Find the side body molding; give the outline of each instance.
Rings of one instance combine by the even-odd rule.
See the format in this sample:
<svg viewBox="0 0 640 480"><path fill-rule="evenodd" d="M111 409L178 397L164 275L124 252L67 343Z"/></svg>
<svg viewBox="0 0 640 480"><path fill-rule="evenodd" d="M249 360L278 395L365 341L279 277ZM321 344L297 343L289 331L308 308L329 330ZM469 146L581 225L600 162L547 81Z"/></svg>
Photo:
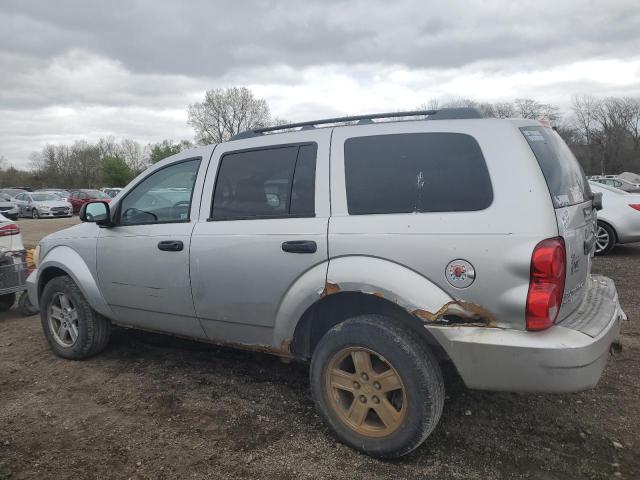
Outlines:
<svg viewBox="0 0 640 480"><path fill-rule="evenodd" d="M71 277L82 292L84 296L93 309L99 313L111 319L116 318L103 297L99 288L94 274L81 256L76 251L69 247L65 246L57 246L48 252L36 271L37 275L35 282L37 286L37 292L38 300L43 287L41 280L44 272L51 267L63 270ZM30 295L31 302L35 299Z"/></svg>

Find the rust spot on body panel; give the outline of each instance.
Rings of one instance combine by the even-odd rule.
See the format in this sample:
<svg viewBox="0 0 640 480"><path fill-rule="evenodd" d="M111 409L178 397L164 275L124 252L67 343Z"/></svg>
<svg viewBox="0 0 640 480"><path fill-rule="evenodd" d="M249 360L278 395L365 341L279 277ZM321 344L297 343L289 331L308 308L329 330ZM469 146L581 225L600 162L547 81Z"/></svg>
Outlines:
<svg viewBox="0 0 640 480"><path fill-rule="evenodd" d="M341 290L338 284L329 282L327 282L329 281L325 282L325 286L321 294L322 297L330 295L337 293L339 293Z"/></svg>
<svg viewBox="0 0 640 480"><path fill-rule="evenodd" d="M439 325L458 326L467 326L496 327L497 323L493 315L483 307L474 303L459 301L451 301L444 305L437 311L433 313L422 309L413 310L411 313L427 323L431 323Z"/></svg>

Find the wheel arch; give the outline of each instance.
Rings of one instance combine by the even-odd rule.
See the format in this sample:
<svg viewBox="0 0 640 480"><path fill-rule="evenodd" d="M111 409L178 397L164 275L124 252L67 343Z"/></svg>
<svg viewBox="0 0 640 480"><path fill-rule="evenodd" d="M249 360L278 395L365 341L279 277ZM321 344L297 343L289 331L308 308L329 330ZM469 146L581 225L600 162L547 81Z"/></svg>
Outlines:
<svg viewBox="0 0 640 480"><path fill-rule="evenodd" d="M614 234L614 244L619 242L618 241L618 237L619 238L617 229L613 223L607 220L602 219L598 217L597 222L599 222L605 224L611 228Z"/></svg>
<svg viewBox="0 0 640 480"><path fill-rule="evenodd" d="M453 317L461 319L456 325L495 326L495 320L479 306L456 300L429 279L402 265L387 260L374 257L356 255L330 259L325 279L321 276L322 270L316 271L312 283L309 276L305 280L306 284L296 289L307 303L298 302L295 308L280 309L274 331L274 345L290 348L295 356L306 358L310 356L322 335L335 325L348 318L359 315L376 313L391 316L422 335L431 343L438 345L425 328L427 324L453 324L449 319Z"/></svg>
<svg viewBox="0 0 640 480"><path fill-rule="evenodd" d="M38 304L44 287L47 282L56 277L63 275L67 275L71 277L82 293L91 307L99 313L109 318L113 318L113 314L101 293L95 278L85 261L76 251L66 246L58 246L48 252L38 268L37 286Z"/></svg>

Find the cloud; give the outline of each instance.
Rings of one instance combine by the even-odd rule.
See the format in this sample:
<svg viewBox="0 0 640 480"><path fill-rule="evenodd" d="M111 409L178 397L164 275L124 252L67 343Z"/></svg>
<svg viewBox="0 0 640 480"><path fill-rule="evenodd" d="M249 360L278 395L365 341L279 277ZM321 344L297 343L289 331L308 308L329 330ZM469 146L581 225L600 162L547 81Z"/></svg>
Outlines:
<svg viewBox="0 0 640 480"><path fill-rule="evenodd" d="M66 142L108 133L152 142L166 137L189 138L192 132L186 125L186 105L200 99L206 89L244 84L266 99L277 117L298 120L334 115L415 107L433 97L467 97L492 101L528 96L566 106L573 93L640 95L640 12L635 1L539 1L534 4L504 0L431 2L415 0L384 1L368 0L309 2L275 0L162 2L148 0L95 2L77 0L43 1L4 0L0 10L0 154L25 167L29 153L48 142Z"/></svg>

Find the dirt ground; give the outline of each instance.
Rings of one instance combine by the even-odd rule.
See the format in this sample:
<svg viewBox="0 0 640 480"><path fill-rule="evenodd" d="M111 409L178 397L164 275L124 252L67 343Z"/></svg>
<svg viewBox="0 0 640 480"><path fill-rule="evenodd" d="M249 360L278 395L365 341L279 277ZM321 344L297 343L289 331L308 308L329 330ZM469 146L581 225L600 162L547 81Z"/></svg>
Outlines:
<svg viewBox="0 0 640 480"><path fill-rule="evenodd" d="M79 223L79 219L77 215L72 217L60 218L50 218L34 219L20 218L17 222L21 232L23 242L26 248L34 248L40 240L45 236L59 230Z"/></svg>
<svg viewBox="0 0 640 480"><path fill-rule="evenodd" d="M631 320L623 328L624 351L613 356L596 390L567 395L533 395L468 391L452 368L445 369L447 399L442 420L430 438L414 453L398 461L379 461L355 452L333 438L315 413L308 385L308 370L305 364L286 364L266 355L227 350L152 334L116 329L106 353L79 363L56 358L46 346L38 317L20 318L15 311L0 314L0 479L49 478L87 479L100 478L167 479L171 478L370 479L396 478L475 479L526 478L543 479L640 478L640 324L640 245L617 248L609 257L595 259L595 271L615 278L622 304Z"/></svg>

